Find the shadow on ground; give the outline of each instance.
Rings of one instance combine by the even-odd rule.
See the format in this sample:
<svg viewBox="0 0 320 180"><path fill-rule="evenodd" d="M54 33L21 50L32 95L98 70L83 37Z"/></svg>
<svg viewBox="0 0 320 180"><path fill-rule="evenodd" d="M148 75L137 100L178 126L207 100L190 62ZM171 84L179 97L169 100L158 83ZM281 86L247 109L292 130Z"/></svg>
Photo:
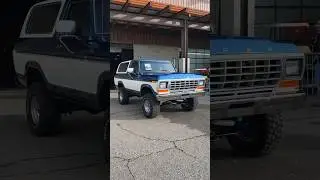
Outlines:
<svg viewBox="0 0 320 180"><path fill-rule="evenodd" d="M169 119L170 123L181 124L185 125L191 129L199 130L206 134L210 134L210 126L209 113L210 109L209 105L198 104L199 105L196 111L189 112L183 111L179 105L165 105L161 107L161 111L158 117L154 119L148 119L143 115L141 105L141 101L137 98L130 98L130 104L126 105L119 105L117 98L111 98L111 104L115 106L114 110L111 110L111 118L114 117L118 120L136 120L134 121L140 120L145 121L147 120L152 121L156 121L162 118Z"/></svg>
<svg viewBox="0 0 320 180"><path fill-rule="evenodd" d="M36 137L31 134L27 126L24 115L3 115L0 117L0 179L28 180L26 179L66 179L70 180L75 179L107 179L107 172L104 167L102 147L103 121L102 116L92 116L85 113L79 113L68 117L64 117L62 123L62 131L59 135L52 137Z"/></svg>

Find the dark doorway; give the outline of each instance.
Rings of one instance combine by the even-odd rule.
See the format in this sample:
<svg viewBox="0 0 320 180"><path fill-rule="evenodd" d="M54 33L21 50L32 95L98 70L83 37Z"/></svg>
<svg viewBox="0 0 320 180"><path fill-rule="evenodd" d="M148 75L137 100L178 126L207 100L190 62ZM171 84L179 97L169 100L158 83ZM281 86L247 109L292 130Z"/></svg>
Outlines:
<svg viewBox="0 0 320 180"><path fill-rule="evenodd" d="M12 54L13 49L14 45L18 38L26 15L29 9L32 5L39 1L33 0L26 0L22 1L15 0L11 1L7 1L7 3L2 5L1 18L1 23L4 25L0 29L0 89L4 89L17 87L17 83L15 73Z"/></svg>

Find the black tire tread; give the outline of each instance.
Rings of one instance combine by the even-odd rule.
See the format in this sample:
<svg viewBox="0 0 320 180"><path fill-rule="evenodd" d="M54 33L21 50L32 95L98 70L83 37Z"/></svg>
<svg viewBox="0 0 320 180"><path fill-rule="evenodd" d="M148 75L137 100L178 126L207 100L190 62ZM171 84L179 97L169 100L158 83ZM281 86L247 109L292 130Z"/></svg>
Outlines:
<svg viewBox="0 0 320 180"><path fill-rule="evenodd" d="M50 96L45 86L41 83L36 82L31 84L28 90L26 103L27 109L26 115L29 126L32 133L37 136L44 136L53 135L57 133L58 133L60 126L61 116L55 104L53 99ZM35 95L37 99L40 107L40 112L39 122L37 126L33 126L32 119L30 109L31 97Z"/></svg>
<svg viewBox="0 0 320 180"><path fill-rule="evenodd" d="M152 113L150 114L146 114L146 112L145 112L143 107L143 103L142 104L143 114L144 112L145 117L149 118L152 119L150 118L155 118L157 115L158 117L158 115L160 111L160 105L158 101L156 99L151 93L146 93L148 94L143 95L142 102L145 102L144 101L145 99L149 99L151 101L152 105Z"/></svg>
<svg viewBox="0 0 320 180"><path fill-rule="evenodd" d="M250 143L241 141L240 139L235 136L229 136L228 139L229 142L232 147L237 154L245 155L250 156L263 156L268 155L275 149L277 145L280 141L282 137L283 121L283 119L281 113L276 113L274 114L270 114L265 116L264 119L258 120L256 121L261 121L260 128L261 126L261 133L262 134L256 135L260 137L255 141Z"/></svg>

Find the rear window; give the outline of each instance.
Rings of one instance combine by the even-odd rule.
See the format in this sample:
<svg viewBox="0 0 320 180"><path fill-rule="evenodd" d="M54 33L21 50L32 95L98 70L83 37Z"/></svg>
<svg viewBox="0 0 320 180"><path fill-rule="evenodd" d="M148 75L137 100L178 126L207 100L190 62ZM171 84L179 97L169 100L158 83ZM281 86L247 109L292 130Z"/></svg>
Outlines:
<svg viewBox="0 0 320 180"><path fill-rule="evenodd" d="M122 63L119 65L118 72L126 72L127 70L127 68L129 64L129 62L125 62L127 63Z"/></svg>

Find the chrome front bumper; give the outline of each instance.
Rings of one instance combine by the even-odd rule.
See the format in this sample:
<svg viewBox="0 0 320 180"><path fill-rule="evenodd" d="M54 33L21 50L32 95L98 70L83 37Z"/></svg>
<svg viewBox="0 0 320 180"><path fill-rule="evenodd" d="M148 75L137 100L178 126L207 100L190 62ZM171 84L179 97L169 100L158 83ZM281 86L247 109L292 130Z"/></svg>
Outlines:
<svg viewBox="0 0 320 180"><path fill-rule="evenodd" d="M198 92L191 92L183 93L171 94L159 95L159 94L156 96L158 101L161 103L168 101L181 100L189 98L193 98L203 96L205 96L205 91L202 91Z"/></svg>
<svg viewBox="0 0 320 180"><path fill-rule="evenodd" d="M252 115L259 114L271 113L275 111L282 111L291 109L295 108L299 106L303 103L305 98L304 93L291 93L293 94L288 94L276 95L268 97L259 97L244 99L231 100L215 102L210 102L210 116L212 120L216 120L230 118L235 117L248 116Z"/></svg>

